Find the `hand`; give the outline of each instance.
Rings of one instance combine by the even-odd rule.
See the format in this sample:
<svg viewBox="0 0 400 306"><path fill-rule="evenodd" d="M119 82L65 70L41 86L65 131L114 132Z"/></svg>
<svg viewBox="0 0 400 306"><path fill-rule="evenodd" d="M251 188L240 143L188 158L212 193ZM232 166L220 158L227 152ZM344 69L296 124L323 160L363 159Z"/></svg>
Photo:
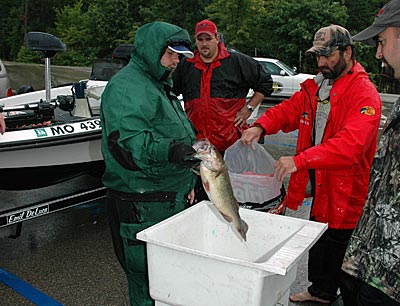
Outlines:
<svg viewBox="0 0 400 306"><path fill-rule="evenodd" d="M6 127L5 120L3 114L0 113L0 134L4 134Z"/></svg>
<svg viewBox="0 0 400 306"><path fill-rule="evenodd" d="M251 111L245 106L237 112L234 123L235 127L238 126L243 126L247 121L247 120L251 115Z"/></svg>
<svg viewBox="0 0 400 306"><path fill-rule="evenodd" d="M256 142L258 142L263 132L263 130L261 127L255 126L248 129L244 130L241 137L241 141L244 145L248 145L255 141Z"/></svg>
<svg viewBox="0 0 400 306"><path fill-rule="evenodd" d="M275 162L274 166L276 175L278 180L282 182L286 175L290 174L297 171L297 168L294 162L294 158L291 156L282 156Z"/></svg>
<svg viewBox="0 0 400 306"><path fill-rule="evenodd" d="M195 192L193 188L190 193L188 195L189 205L193 205L195 197Z"/></svg>
<svg viewBox="0 0 400 306"><path fill-rule="evenodd" d="M196 152L192 147L192 146L183 142L173 142L170 144L169 153L169 162L174 163L184 167L193 168L194 168L198 167L201 161L193 156Z"/></svg>

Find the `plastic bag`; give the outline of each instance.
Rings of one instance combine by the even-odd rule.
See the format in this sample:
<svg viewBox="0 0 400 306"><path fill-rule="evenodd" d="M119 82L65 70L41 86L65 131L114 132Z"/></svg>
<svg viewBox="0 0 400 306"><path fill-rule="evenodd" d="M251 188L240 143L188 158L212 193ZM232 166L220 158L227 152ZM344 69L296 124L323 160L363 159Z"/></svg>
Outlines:
<svg viewBox="0 0 400 306"><path fill-rule="evenodd" d="M264 147L257 143L249 145L243 145L239 140L226 150L224 158L226 164L228 168L230 178L234 194L241 207L264 211L267 212L279 206L286 194L284 186L278 181L274 175L274 167L275 159L266 151Z"/></svg>

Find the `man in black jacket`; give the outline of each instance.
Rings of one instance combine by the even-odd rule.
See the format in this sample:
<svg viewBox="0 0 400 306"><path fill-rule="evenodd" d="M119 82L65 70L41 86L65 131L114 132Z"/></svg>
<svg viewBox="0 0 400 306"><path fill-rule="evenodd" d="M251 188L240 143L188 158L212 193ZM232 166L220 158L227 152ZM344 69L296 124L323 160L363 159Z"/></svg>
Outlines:
<svg viewBox="0 0 400 306"><path fill-rule="evenodd" d="M174 85L173 90L177 95L182 94L185 105L185 110L197 133L197 139L207 138L219 151L223 152L236 141L240 138L242 131L248 127L246 121L264 98L272 93L272 79L257 61L250 57L239 52L228 50L223 42L215 24L209 20L204 20L197 23L194 36L197 48L194 58L190 59L186 58L180 62L173 76ZM254 94L246 104L246 99L250 88L254 90Z"/></svg>

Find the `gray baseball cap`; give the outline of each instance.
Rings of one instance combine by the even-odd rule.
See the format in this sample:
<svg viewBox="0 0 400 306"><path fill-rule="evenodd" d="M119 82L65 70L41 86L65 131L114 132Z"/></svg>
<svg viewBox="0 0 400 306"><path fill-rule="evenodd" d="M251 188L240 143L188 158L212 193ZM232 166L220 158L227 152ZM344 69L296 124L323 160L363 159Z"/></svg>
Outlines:
<svg viewBox="0 0 400 306"><path fill-rule="evenodd" d="M388 27L400 27L400 0L392 0L387 3L384 7L379 10L372 25L357 34L353 36L353 40L362 42L369 45L376 45L375 37L384 30Z"/></svg>

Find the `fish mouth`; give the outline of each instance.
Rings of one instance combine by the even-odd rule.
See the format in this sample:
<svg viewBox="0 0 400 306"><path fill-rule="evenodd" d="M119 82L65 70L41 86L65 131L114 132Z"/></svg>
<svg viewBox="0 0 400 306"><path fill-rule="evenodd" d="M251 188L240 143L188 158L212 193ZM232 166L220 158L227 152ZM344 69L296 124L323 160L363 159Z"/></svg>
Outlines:
<svg viewBox="0 0 400 306"><path fill-rule="evenodd" d="M202 139L198 141L192 146L193 148L196 152L194 155L194 157L198 159L203 161L207 160L211 160L211 154L212 144L206 139Z"/></svg>
<svg viewBox="0 0 400 306"><path fill-rule="evenodd" d="M194 144L193 147L196 152L193 156L201 161L201 165L213 172L219 173L223 171L225 167L223 160L220 154L212 144L206 139L201 139Z"/></svg>
<svg viewBox="0 0 400 306"><path fill-rule="evenodd" d="M211 151L212 144L210 143L208 139L200 139L192 146L195 151L199 153L202 152L206 152L210 153Z"/></svg>

